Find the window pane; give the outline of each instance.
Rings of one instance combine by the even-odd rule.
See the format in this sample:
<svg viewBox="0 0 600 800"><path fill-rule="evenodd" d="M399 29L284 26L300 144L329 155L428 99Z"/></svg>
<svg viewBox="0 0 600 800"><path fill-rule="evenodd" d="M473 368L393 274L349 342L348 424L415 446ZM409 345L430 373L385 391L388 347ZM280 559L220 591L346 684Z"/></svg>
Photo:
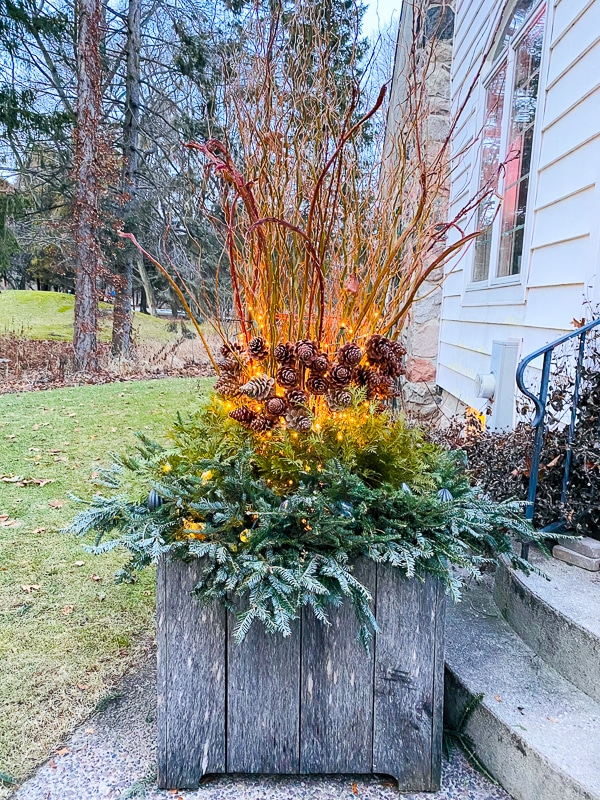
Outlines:
<svg viewBox="0 0 600 800"><path fill-rule="evenodd" d="M479 208L477 226L483 233L476 239L473 275L473 281L487 280L489 273L492 231L490 226L493 222L497 203L494 195L498 186L500 159L501 131L506 81L506 65L497 72L487 89L486 96L486 118L482 134L482 155L480 179L480 191L486 191L487 193Z"/></svg>
<svg viewBox="0 0 600 800"><path fill-rule="evenodd" d="M514 8L505 25L499 37L497 47L494 56L494 60L498 57L513 37L522 27L526 18L531 11L537 0L518 0L514 4Z"/></svg>
<svg viewBox="0 0 600 800"><path fill-rule="evenodd" d="M545 14L543 11L533 23L515 52L515 72L505 173L498 277L520 274L523 250L524 232L537 100Z"/></svg>

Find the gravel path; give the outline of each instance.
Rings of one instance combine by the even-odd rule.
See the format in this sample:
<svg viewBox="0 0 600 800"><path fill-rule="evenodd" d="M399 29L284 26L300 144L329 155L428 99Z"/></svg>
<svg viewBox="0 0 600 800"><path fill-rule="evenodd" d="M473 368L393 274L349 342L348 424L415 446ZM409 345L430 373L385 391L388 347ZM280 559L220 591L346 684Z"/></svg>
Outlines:
<svg viewBox="0 0 600 800"><path fill-rule="evenodd" d="M209 780L196 791L174 792L157 790L154 777L154 766L156 755L155 691L156 677L153 653L139 673L126 678L104 711L95 714L28 780L13 794L13 800L125 800L129 798L144 798L148 800L295 800L388 800L398 797L397 789L389 779L363 776L313 776L291 777L257 776L224 776ZM468 765L463 757L456 754L450 763L443 762L443 789L440 793L403 795L406 800L511 800L504 791L488 782Z"/></svg>

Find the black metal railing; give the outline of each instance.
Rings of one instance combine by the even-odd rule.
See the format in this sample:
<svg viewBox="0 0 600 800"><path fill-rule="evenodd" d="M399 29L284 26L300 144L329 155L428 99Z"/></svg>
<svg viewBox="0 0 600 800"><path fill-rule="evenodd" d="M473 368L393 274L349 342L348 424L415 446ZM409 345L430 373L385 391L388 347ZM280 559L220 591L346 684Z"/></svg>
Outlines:
<svg viewBox="0 0 600 800"><path fill-rule="evenodd" d="M573 384L573 391L564 463L560 504L559 508L563 509L566 499L572 460L572 444L574 439L581 382L582 370L584 365L587 333L600 325L600 317L571 332L562 336L538 349L520 361L517 369L516 380L519 390L534 403L535 413L532 426L535 430L535 435L530 468L526 512L526 518L533 521L537 493L542 452L553 355L556 348L572 340L579 339ZM543 356L539 391L536 396L525 384L525 372L530 363ZM560 517L555 521L541 529L551 534L560 531L565 523ZM522 549L522 556L527 559L529 552L529 544L523 544Z"/></svg>

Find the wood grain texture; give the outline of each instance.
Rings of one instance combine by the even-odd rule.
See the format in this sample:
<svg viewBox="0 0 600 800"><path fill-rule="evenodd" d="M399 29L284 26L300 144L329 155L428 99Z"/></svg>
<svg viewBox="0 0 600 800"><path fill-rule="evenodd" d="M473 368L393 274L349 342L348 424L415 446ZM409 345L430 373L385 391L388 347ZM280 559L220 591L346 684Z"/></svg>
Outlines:
<svg viewBox="0 0 600 800"><path fill-rule="evenodd" d="M327 627L318 621L310 609L305 609L302 616L301 752L300 769L301 773L370 773L372 762L373 714L373 674L374 650L368 655L357 638L358 626L352 604L347 601L338 609L333 609L329 614L331 626ZM375 595L376 564L368 559L360 559L355 566L355 576Z"/></svg>
<svg viewBox="0 0 600 800"><path fill-rule="evenodd" d="M289 638L266 634L262 625L254 624L242 646L233 641L234 618L218 604L203 609L190 593L200 574L201 564L161 561L157 571L158 715L158 783L161 788L196 788L203 774L233 772L290 774L305 773L384 773L396 777L401 791L434 791L439 788L441 763L443 680L444 594L438 581L407 581L398 570L363 559L356 563L355 574L374 594L376 616L381 629L368 656L358 641L354 610L349 602L331 613L332 627L326 628L306 609Z"/></svg>
<svg viewBox="0 0 600 800"><path fill-rule="evenodd" d="M439 791L441 784L441 774L443 747L443 715L444 693L445 643L446 593L440 581L435 581L436 587L435 636L433 659L434 663L432 733L431 774L430 791Z"/></svg>
<svg viewBox="0 0 600 800"><path fill-rule="evenodd" d="M440 606L438 581L428 577L424 584L414 580L406 580L392 567L378 564L377 585L377 614L381 629L375 644L373 771L391 775L397 779L400 791L430 791L439 788L436 784L441 753L441 725L433 722L436 716L441 716L443 697L440 687L439 671L442 667L435 659L441 659L443 665L442 641L443 629L436 619Z"/></svg>
<svg viewBox="0 0 600 800"><path fill-rule="evenodd" d="M158 785L162 788L197 788L201 777L207 773L222 773L226 771L225 713L226 624L224 608L218 604L203 608L190 593L197 581L201 570L200 562L183 563L163 560L159 565L157 576L158 678Z"/></svg>
<svg viewBox="0 0 600 800"><path fill-rule="evenodd" d="M277 634L268 634L261 623L255 621L243 642L238 646L233 639L234 619L230 614L228 627L227 761L227 772L297 774L299 769L299 740L300 624L298 620L292 627L292 635L286 639Z"/></svg>

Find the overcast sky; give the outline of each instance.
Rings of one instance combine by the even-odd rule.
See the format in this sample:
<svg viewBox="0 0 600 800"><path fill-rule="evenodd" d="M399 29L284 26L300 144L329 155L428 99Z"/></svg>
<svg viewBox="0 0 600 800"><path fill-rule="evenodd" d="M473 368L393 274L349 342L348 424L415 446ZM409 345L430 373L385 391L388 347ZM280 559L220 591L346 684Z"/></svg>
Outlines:
<svg viewBox="0 0 600 800"><path fill-rule="evenodd" d="M394 14L398 15L403 0L368 0L368 7L363 20L363 31L365 35L369 35L380 27L385 28Z"/></svg>

